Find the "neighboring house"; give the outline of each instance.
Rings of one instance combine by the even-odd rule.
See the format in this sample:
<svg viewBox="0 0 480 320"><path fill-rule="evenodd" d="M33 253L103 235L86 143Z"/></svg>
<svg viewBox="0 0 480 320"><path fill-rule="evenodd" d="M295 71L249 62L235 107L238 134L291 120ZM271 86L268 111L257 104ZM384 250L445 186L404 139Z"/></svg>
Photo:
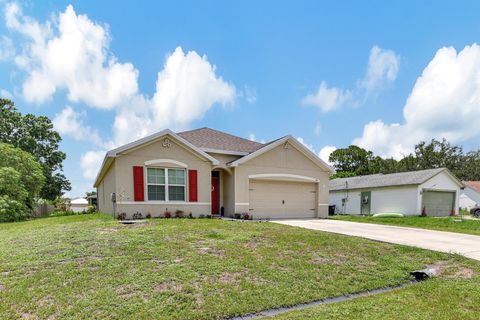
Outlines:
<svg viewBox="0 0 480 320"><path fill-rule="evenodd" d="M466 186L465 187L462 191L460 197L460 207L469 210L474 207L478 204L480 204L480 181L465 181L462 183Z"/></svg>
<svg viewBox="0 0 480 320"><path fill-rule="evenodd" d="M423 211L429 216L448 216L453 212L457 213L460 192L463 185L447 168L425 170L387 174L378 174L330 180L330 203L336 206L336 212L344 214L361 214L366 215L380 213L401 213L405 215L420 215Z"/></svg>
<svg viewBox="0 0 480 320"><path fill-rule="evenodd" d="M84 198L75 198L70 201L70 210L74 211L75 212L82 212L86 210L88 206L88 201Z"/></svg>
<svg viewBox="0 0 480 320"><path fill-rule="evenodd" d="M99 211L113 214L126 213L129 218L138 212L143 215L163 216L167 211L174 215L177 210L196 216L209 214L231 216L237 213L249 213L254 218L289 218L326 217L328 210L328 182L333 170L315 154L290 135L265 144L258 143L208 128L202 128L185 132L175 133L168 129L112 150L107 153L94 184L97 189Z"/></svg>

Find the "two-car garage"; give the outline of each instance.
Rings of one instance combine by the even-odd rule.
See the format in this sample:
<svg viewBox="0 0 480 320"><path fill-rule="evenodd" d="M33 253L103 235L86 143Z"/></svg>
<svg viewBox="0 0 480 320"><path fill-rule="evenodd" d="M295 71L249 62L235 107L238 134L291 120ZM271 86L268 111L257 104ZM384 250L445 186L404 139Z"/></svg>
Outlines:
<svg viewBox="0 0 480 320"><path fill-rule="evenodd" d="M250 180L249 191L249 212L256 218L314 218L316 215L317 191L317 183L288 181Z"/></svg>

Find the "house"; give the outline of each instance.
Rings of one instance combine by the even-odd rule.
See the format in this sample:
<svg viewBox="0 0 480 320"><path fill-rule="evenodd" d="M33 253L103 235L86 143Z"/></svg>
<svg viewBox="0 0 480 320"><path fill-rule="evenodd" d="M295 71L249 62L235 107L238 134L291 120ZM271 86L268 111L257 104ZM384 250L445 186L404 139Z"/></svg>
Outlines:
<svg viewBox="0 0 480 320"><path fill-rule="evenodd" d="M71 211L78 212L82 212L86 210L88 206L88 202L87 199L83 198L76 198L70 200L70 204L69 206Z"/></svg>
<svg viewBox="0 0 480 320"><path fill-rule="evenodd" d="M462 191L460 197L460 205L459 203L460 208L464 208L468 211L474 207L478 204L480 204L480 181L465 181L462 183L466 186L465 187Z"/></svg>
<svg viewBox="0 0 480 320"><path fill-rule="evenodd" d="M429 216L447 216L458 210L460 192L463 185L447 168L434 169L388 174L377 174L347 178L335 179L330 181L330 203L336 206L336 212L343 214L359 214L366 215L380 213L401 213L405 215L419 215L423 212Z"/></svg>
<svg viewBox="0 0 480 320"><path fill-rule="evenodd" d="M289 218L326 217L328 210L328 182L333 170L317 156L296 139L289 135L265 144L252 141L208 128L201 128L194 130L177 133L167 129L107 152L94 184L97 189L97 200L99 211L112 214L124 213L130 218L136 213L153 216L164 216L165 212L170 212L173 216L178 209L186 215L217 215L230 216L237 214L247 213L256 218Z"/></svg>

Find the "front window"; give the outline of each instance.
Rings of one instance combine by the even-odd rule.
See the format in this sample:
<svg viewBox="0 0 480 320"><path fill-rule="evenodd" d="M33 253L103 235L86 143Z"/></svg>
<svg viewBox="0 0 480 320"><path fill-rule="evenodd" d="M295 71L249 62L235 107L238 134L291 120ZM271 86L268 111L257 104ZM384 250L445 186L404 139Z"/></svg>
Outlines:
<svg viewBox="0 0 480 320"><path fill-rule="evenodd" d="M147 182L148 200L173 201L185 201L185 169L153 168L147 168Z"/></svg>

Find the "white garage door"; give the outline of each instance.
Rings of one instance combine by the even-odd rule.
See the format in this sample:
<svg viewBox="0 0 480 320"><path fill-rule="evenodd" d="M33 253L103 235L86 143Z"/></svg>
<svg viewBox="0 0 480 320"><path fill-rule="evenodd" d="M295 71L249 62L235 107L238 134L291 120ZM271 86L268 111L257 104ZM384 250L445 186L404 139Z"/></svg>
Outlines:
<svg viewBox="0 0 480 320"><path fill-rule="evenodd" d="M250 189L249 193L250 199L250 212L254 218L311 218L315 217L316 188L316 184L312 183L291 182L277 181L262 181L250 180Z"/></svg>
<svg viewBox="0 0 480 320"><path fill-rule="evenodd" d="M454 203L455 197L455 192L426 191L424 191L422 196L423 200L422 208L425 208L426 214L429 216L446 216L450 215L455 202Z"/></svg>

